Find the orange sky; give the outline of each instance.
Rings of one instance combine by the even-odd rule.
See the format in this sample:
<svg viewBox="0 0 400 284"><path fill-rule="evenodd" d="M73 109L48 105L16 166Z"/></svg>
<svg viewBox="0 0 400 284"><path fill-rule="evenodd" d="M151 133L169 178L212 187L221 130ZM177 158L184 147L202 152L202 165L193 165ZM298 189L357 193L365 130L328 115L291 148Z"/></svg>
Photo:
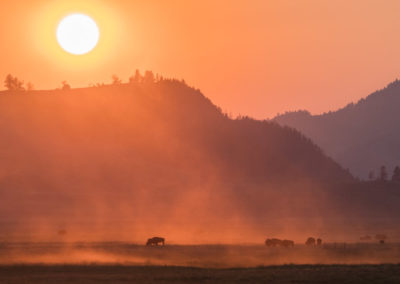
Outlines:
<svg viewBox="0 0 400 284"><path fill-rule="evenodd" d="M199 88L225 111L235 114L244 114L260 118L272 117L278 112L299 109L308 109L314 113L332 110L363 97L398 77L400 69L400 0L334 0L240 0L236 1L208 0L199 1L167 0L87 0L83 1L69 0L3 0L0 12L0 79L11 73L34 84L37 89L52 89L60 86L61 81L66 80L74 87L86 86L91 83L108 82L114 72L126 81L136 68L153 70L167 77L185 78L188 83ZM87 13L97 21L101 30L100 44L92 53L79 57L67 54L56 44L55 29L62 17L71 12Z"/></svg>

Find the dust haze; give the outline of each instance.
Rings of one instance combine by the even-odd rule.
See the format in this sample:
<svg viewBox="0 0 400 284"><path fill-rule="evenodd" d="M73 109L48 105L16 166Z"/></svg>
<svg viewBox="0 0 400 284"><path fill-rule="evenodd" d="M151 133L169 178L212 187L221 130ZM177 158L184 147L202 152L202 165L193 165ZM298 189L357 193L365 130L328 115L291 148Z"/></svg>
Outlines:
<svg viewBox="0 0 400 284"><path fill-rule="evenodd" d="M255 250L254 262L247 245L263 244L266 237L286 238L302 245L308 236L320 237L329 242L356 242L361 235L382 233L389 234L392 242L398 241L399 232L394 229L398 214L392 205L381 207L378 212L373 195L358 203L354 194L348 195L348 188L354 182L344 170L327 158L312 144L294 132L266 122L258 122L247 118L234 120L225 115L199 92L179 83L174 82L144 86L110 86L67 91L35 91L18 94L5 93L0 96L0 128L3 136L0 142L2 165L0 172L0 238L10 262L71 263L87 262L190 265L186 253L197 254L198 247L173 247L151 252L142 248L148 237L164 236L168 245L197 244L240 244L245 246L233 249L228 246L205 247L211 255L232 265L310 262L327 262L328 256L335 263L335 255L320 250L314 255L300 249L302 253L295 257L296 251L283 251L282 256L272 256L263 246ZM287 146L294 155L284 160L278 158L277 151L287 150L271 136L264 135L269 144L246 137L253 134L239 132L247 123L255 132L264 130L279 132L299 140L306 146ZM22 248L12 247L13 243L59 244L41 255L33 253L24 254ZM94 248L89 245L77 248L78 242L123 242L137 245L132 247L118 245L110 249ZM310 173L298 161L296 147L308 147L310 162L306 166L314 170ZM380 251L365 262L391 261L393 257L390 253ZM341 263L357 261L357 253L354 257L336 258ZM333 180L342 178L344 186L326 178L332 173ZM209 264L208 256L204 256L199 265ZM119 250L123 247L132 251L132 256ZM254 151L260 147L266 148L265 152ZM151 254L161 254L161 259Z"/></svg>
<svg viewBox="0 0 400 284"><path fill-rule="evenodd" d="M400 254L400 246L396 244L381 246L377 244L347 244L341 243L325 245L321 248L310 248L303 245L297 245L291 249L273 248L257 245L200 245L178 246L172 245L160 248L147 248L143 246L124 243L74 243L67 244L45 243L28 244L8 244L1 247L0 265L36 264L49 265L99 265L172 266L206 267L215 268L240 267L252 267L274 265L301 264L324 264L357 265L389 263L398 263L398 258Z"/></svg>

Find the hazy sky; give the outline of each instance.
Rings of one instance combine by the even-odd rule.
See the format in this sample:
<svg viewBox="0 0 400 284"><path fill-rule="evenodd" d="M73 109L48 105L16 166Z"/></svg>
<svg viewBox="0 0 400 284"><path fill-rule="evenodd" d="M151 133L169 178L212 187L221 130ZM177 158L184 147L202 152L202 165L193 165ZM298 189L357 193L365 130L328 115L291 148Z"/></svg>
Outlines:
<svg viewBox="0 0 400 284"><path fill-rule="evenodd" d="M307 109L314 113L333 110L367 95L398 77L400 69L400 0L247 0L230 1L220 0L110 0L106 1L42 0L5 0L1 2L0 17L0 77L4 78L9 72L34 84L37 89L59 87L65 79L75 88L99 82L109 82L112 74L116 74L125 80L138 68L142 70L150 69L167 77L184 78L188 83L200 89L225 111L235 114L244 114L260 118L271 117L286 110ZM73 12L86 13L94 18L100 27L101 35L99 46L90 54L79 57L67 54L57 45L55 32L58 22L66 15Z"/></svg>

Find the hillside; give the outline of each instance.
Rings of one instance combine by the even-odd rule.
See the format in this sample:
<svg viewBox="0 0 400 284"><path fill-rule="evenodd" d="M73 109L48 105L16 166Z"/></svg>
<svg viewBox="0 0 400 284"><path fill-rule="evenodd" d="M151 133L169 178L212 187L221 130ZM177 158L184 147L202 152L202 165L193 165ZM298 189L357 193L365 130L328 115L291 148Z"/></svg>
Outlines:
<svg viewBox="0 0 400 284"><path fill-rule="evenodd" d="M400 141L400 134L398 127L400 120L400 113L398 110L400 106L400 81L396 80L383 89L375 92L355 104L350 104L343 108L337 111L314 116L305 111L293 112L278 116L274 120L280 124L292 127L300 131L310 138L323 149L325 153L341 164L344 168L348 168L354 175L366 179L370 171L374 171L376 178L379 174L379 170L381 166L386 166L388 170L389 178L391 177L394 167L400 164L400 153L399 149Z"/></svg>
<svg viewBox="0 0 400 284"><path fill-rule="evenodd" d="M335 218L341 218L337 203L331 202L332 184L353 183L352 176L331 159L325 156L319 148L297 131L266 121L258 121L248 118L230 119L197 90L175 80L163 80L155 83L116 85L61 91L4 92L0 94L0 155L1 159L0 180L0 196L3 203L0 207L0 224L9 237L35 238L52 236L57 239L55 232L60 229L70 231L69 238L89 239L92 232L107 239L140 240L149 235L166 234L170 237L176 236L181 241L204 242L224 238L225 242L245 240L256 231L263 236L265 229L270 232L295 231L300 227L315 228L314 216L320 226L321 214L336 214ZM304 224L282 223L281 219L305 218Z"/></svg>

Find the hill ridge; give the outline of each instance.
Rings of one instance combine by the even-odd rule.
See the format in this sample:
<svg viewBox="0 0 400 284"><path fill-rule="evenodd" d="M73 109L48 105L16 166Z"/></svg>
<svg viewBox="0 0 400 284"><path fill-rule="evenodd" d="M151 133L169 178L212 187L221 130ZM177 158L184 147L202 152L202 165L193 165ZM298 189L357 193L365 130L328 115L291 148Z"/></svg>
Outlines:
<svg viewBox="0 0 400 284"><path fill-rule="evenodd" d="M329 155L339 162L343 167L348 168L357 176L366 178L371 170L377 172L380 166L385 166L392 170L396 165L400 164L400 157L395 146L400 140L396 132L396 126L400 119L397 109L400 105L400 81L397 79L385 87L372 93L365 98L361 99L356 103L351 103L339 110L318 115L312 115L306 111L290 112L276 117L272 119L282 125L293 127L303 133L314 141Z"/></svg>

